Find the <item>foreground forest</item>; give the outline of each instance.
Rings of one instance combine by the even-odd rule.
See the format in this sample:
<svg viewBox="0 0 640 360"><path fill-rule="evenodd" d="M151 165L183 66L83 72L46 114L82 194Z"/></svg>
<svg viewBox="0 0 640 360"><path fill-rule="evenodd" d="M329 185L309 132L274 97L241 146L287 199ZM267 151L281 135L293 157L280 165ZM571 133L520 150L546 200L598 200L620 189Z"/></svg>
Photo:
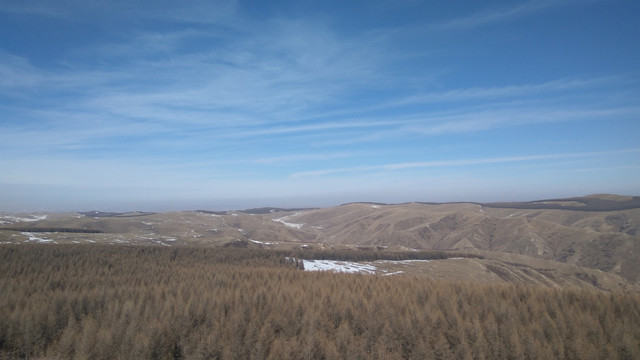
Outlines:
<svg viewBox="0 0 640 360"><path fill-rule="evenodd" d="M571 288L560 289L447 281L408 276L381 276L306 272L298 269L285 252L265 250L181 247L175 248L119 245L0 245L0 358L105 359L534 359L640 359L640 297L637 293L609 292Z"/></svg>

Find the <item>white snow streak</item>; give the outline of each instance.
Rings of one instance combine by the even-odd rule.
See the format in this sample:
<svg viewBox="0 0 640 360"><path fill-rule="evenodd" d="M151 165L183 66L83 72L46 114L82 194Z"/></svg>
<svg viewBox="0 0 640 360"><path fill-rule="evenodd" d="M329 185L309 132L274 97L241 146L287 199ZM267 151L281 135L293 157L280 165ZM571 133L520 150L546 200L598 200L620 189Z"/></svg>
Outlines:
<svg viewBox="0 0 640 360"><path fill-rule="evenodd" d="M273 221L282 223L283 224L288 227L297 229L301 229L304 225L305 224L291 223L287 222L287 220L291 217L298 215L300 213L294 213L296 214L286 216L281 218L273 219Z"/></svg>
<svg viewBox="0 0 640 360"><path fill-rule="evenodd" d="M48 215L40 215L42 216L34 215L27 215L30 217L24 217L16 216L12 215L0 214L0 225L7 224L9 224L19 222L34 222L46 219Z"/></svg>
<svg viewBox="0 0 640 360"><path fill-rule="evenodd" d="M278 245L278 243L264 242L259 241L250 239L250 240L252 243L264 245L269 246Z"/></svg>
<svg viewBox="0 0 640 360"><path fill-rule="evenodd" d="M328 271L350 273L363 273L374 274L377 269L376 267L372 265L362 264L354 262L343 261L329 260L303 260L304 269L308 271Z"/></svg>
<svg viewBox="0 0 640 360"><path fill-rule="evenodd" d="M41 238L36 236L32 233L28 232L24 232L20 233L22 234L29 237L28 241L32 241L40 243L51 243L51 242L55 243L56 242L51 239L45 238Z"/></svg>
<svg viewBox="0 0 640 360"><path fill-rule="evenodd" d="M384 268L384 264L405 265L409 265L413 263L425 263L432 260L402 260L398 261L390 260L378 260L368 263L360 263L347 261L329 260L303 260L304 270L309 271L328 271L346 273L375 274L379 274L385 276L401 274L404 272L403 271L387 272L390 271ZM380 268L375 264L382 266L382 268Z"/></svg>

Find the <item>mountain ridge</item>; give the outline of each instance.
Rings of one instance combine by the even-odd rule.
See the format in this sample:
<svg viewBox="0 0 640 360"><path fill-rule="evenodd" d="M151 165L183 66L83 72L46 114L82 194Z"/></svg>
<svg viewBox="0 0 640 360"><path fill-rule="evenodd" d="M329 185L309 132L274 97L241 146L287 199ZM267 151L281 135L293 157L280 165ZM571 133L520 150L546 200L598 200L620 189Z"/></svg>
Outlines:
<svg viewBox="0 0 640 360"><path fill-rule="evenodd" d="M487 207L500 208L525 209L548 209L586 211L613 211L640 208L640 196L624 196L612 194L593 194L580 197L557 198L529 201L524 202L520 201L504 202L480 202L468 201L446 202L427 202L421 201L400 203L356 202L345 203L338 206L354 204L391 205L403 205L413 203L429 205L471 204Z"/></svg>

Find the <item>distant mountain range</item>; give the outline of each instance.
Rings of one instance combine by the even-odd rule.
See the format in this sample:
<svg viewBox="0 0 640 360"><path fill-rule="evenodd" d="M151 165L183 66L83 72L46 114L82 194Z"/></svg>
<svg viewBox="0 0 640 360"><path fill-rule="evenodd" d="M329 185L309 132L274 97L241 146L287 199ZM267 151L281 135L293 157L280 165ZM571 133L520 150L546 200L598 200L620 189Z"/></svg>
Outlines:
<svg viewBox="0 0 640 360"><path fill-rule="evenodd" d="M489 263L484 263L485 270L497 274L496 263L518 270L522 278L522 267L541 273L554 270L559 276L571 276L603 288L640 288L640 197L602 194L582 197L506 203L427 203L421 202L398 204L366 203L351 203L329 208L298 209L264 208L235 211L197 211L154 213L110 213L98 212L0 215L0 243L32 242L37 239L60 243L82 243L93 242L170 245L258 247L278 249L311 248L316 249L364 249L380 251L444 250L481 256ZM37 237L28 234L39 233Z"/></svg>

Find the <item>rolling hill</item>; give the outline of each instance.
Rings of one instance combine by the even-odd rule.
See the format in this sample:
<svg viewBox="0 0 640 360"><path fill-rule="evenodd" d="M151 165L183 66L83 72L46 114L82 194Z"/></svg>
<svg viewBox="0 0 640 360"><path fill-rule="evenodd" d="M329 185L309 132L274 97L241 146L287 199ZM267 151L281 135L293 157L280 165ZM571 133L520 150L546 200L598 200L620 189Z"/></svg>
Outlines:
<svg viewBox="0 0 640 360"><path fill-rule="evenodd" d="M417 272L426 272L432 276L479 280L485 273L488 280L545 284L552 287L567 284L580 284L608 289L617 288L640 288L640 197L627 197L612 195L592 195L584 197L513 203L409 203L402 204L352 203L322 209L294 209L264 208L241 211L198 211L155 213L100 213L0 214L0 243L43 242L69 243L100 242L137 244L249 247L259 247L279 249L305 248L326 249L364 249L380 251L446 250L459 253L474 254L483 258L444 265L448 270L428 269L424 264Z"/></svg>

